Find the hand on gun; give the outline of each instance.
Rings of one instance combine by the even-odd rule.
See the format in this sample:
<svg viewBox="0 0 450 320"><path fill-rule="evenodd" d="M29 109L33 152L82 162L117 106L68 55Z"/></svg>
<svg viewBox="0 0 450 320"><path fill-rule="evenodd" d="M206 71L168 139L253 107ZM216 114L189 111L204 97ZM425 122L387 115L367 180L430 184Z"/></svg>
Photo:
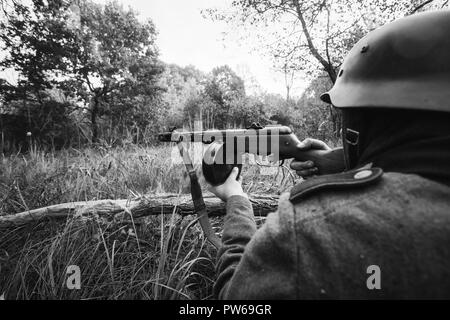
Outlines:
<svg viewBox="0 0 450 320"><path fill-rule="evenodd" d="M301 161L294 159L290 165L291 169L295 170L297 174L301 177L305 179L315 175L319 174L319 170L313 160ZM320 140L309 138L307 138L302 141L300 145L298 145L299 149L303 151L332 151L332 149L324 142ZM344 157L342 152L342 157L337 157L335 162L342 161L342 164L338 164L334 167L339 168L344 166ZM336 151L337 149L333 149Z"/></svg>
<svg viewBox="0 0 450 320"><path fill-rule="evenodd" d="M230 174L224 183L219 185L215 186L208 184L208 190L217 196L217 197L226 202L231 196L238 195L242 196L247 197L246 193L243 191L241 183L242 183L242 175L240 175L239 179L236 179L238 175L239 171L237 167L234 167Z"/></svg>
<svg viewBox="0 0 450 320"><path fill-rule="evenodd" d="M208 130L187 132L174 130L158 134L159 141L180 143L191 142L201 142L209 145L205 153L202 163L202 168L206 181L216 186L224 183L230 172L232 167L236 165L241 167L236 160L245 153L268 156L275 153L278 160L294 159L290 167L300 176L304 178L319 174L332 174L344 171L345 167L343 152L341 148L332 149L322 141L310 138L300 141L290 127L278 125L263 127L257 124L252 124L252 126L246 129ZM230 159L226 152L230 150L234 153Z"/></svg>

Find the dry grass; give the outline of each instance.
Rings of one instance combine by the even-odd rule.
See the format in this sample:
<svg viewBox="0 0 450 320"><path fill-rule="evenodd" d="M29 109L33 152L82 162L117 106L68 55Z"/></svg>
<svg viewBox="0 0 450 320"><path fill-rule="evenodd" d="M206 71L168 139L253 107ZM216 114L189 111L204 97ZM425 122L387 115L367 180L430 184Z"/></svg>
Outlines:
<svg viewBox="0 0 450 320"><path fill-rule="evenodd" d="M8 299L208 299L212 297L212 288L215 276L215 249L204 240L201 230L194 217L182 218L174 214L146 218L130 222L116 222L91 218L70 218L64 221L47 220L24 226L0 230L0 295ZM188 193L188 182L183 166L171 163L172 147L145 148L131 145L113 149L99 147L92 149L45 152L36 148L26 155L2 156L0 166L0 214L12 214L26 210L64 202L103 199L133 198L140 195L169 192ZM292 185L291 177L283 170L279 169L275 175L262 175L258 166L246 166L244 177L244 186L247 192L277 192ZM79 265L81 273L81 290L68 290L66 284L68 276L66 272L69 265ZM221 218L213 222L220 229Z"/></svg>

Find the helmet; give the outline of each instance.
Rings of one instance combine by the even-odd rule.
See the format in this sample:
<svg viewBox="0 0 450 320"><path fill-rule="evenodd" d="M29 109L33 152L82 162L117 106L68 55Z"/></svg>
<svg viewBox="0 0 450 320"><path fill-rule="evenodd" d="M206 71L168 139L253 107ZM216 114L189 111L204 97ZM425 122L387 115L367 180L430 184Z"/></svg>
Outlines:
<svg viewBox="0 0 450 320"><path fill-rule="evenodd" d="M354 46L345 59L339 72L336 82L330 91L321 95L322 100L339 108L366 107L410 109L441 111L450 112L450 10L441 10L412 15L385 25L369 33Z"/></svg>

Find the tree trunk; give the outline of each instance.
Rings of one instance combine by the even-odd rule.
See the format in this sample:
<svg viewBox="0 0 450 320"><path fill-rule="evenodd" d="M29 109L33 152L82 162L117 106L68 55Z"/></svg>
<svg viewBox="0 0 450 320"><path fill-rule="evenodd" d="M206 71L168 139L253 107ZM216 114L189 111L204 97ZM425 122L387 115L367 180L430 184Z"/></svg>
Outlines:
<svg viewBox="0 0 450 320"><path fill-rule="evenodd" d="M93 99L94 100L93 103L91 112L91 116L92 136L92 143L94 143L98 142L98 127L97 120L99 108L98 109L99 101L99 100L97 95L95 95Z"/></svg>
<svg viewBox="0 0 450 320"><path fill-rule="evenodd" d="M71 216L87 216L92 215L112 219L126 219L130 217L130 214L135 218L154 215L175 213L181 215L188 215L195 214L194 208L190 194L176 195L178 194L161 194L134 200L129 200L125 199L117 200L104 200L88 201L65 203L27 211L15 214L0 216L0 227L6 227L25 224L31 222L40 220L44 218L65 218ZM278 203L278 195L268 195L250 194L249 198L252 203L255 216L265 216L269 213L275 211ZM225 215L226 211L225 203L210 193L204 196L207 211L209 216L216 216Z"/></svg>
<svg viewBox="0 0 450 320"><path fill-rule="evenodd" d="M324 68L333 84L336 82L337 76L336 71L330 61L325 59L319 52L315 45L314 46L313 40L309 31L307 23L303 15L299 1L300 0L292 0L297 14L297 18L299 19L302 26L302 29L307 41L307 44L310 52L315 58Z"/></svg>
<svg viewBox="0 0 450 320"><path fill-rule="evenodd" d="M335 83L337 79L337 75L336 71L332 65L330 64L329 63L326 67L325 65L326 71L333 85Z"/></svg>

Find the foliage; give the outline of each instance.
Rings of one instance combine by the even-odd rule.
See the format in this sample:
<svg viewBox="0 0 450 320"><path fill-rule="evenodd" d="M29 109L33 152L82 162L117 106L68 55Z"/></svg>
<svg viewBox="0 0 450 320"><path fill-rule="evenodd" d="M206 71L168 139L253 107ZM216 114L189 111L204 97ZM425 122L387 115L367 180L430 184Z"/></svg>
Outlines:
<svg viewBox="0 0 450 320"><path fill-rule="evenodd" d="M337 109L328 107L319 99L320 94L327 91L330 85L330 80L326 75L322 75L313 80L305 90L293 111L294 117L294 128L299 134L303 134L304 137L314 137L327 142L331 145L335 145L340 144L340 122L332 118L337 116L339 111Z"/></svg>
<svg viewBox="0 0 450 320"><path fill-rule="evenodd" d="M301 71L309 75L313 85L324 74L328 75L330 87L336 80L338 70L346 54L360 38L370 31L397 18L420 11L447 6L448 1L429 1L417 0L387 1L383 0L371 1L345 0L315 0L311 1L291 0L233 0L231 10L225 12L214 8L205 9L205 15L214 20L225 21L239 30L247 30L247 36L260 39L256 49L265 51L271 56L278 68L284 72L286 77L287 101L290 95L290 86L289 79L293 78L295 72ZM336 138L340 130L341 115L329 105L327 113L315 112L319 110L312 104L308 106L309 118L319 117L321 122L331 121L334 134L327 138ZM317 136L317 131L313 132L309 131Z"/></svg>
<svg viewBox="0 0 450 320"><path fill-rule="evenodd" d="M12 68L19 73L17 84L11 84L4 81L2 87L3 96L6 101L22 99L41 102L41 92L59 83L58 77L67 70L67 62L66 58L69 52L74 49L76 45L72 36L64 25L68 16L67 5L64 1L52 0L47 4L39 0L33 0L31 8L17 2L12 2L13 12L9 14L8 19L0 21L0 31L1 49L5 50L7 54L0 63L0 68Z"/></svg>
<svg viewBox="0 0 450 320"><path fill-rule="evenodd" d="M238 101L245 97L245 88L243 80L239 77L236 74L229 66L222 66L213 69L209 79L205 87L205 92L209 97L215 106L214 108L206 111L208 112L207 116L212 119L211 124L213 127L226 128L230 126L231 120L231 116L233 109L239 105Z"/></svg>
<svg viewBox="0 0 450 320"><path fill-rule="evenodd" d="M195 122L201 120L205 129L212 128L247 127L253 122L258 121L264 124L268 122L265 114L264 105L260 98L246 95L244 81L227 65L215 68L207 75L190 66L183 68L173 65L169 65L161 80L167 88L164 98L171 106L171 125L193 129Z"/></svg>
<svg viewBox="0 0 450 320"><path fill-rule="evenodd" d="M3 230L0 247L0 267L3 271L0 275L0 290L6 299L156 299L202 299L211 298L214 275L214 258L215 250L202 238L198 236L201 230L187 219L182 219L174 215L168 217L160 216L142 223L102 221L90 219L69 218L67 222L49 221ZM81 288L77 290L67 290L67 268L72 264L80 267Z"/></svg>
<svg viewBox="0 0 450 320"><path fill-rule="evenodd" d="M0 294L8 299L212 299L212 287L215 277L215 262L216 250L202 238L201 229L194 217L180 217L176 215L162 215L131 220L127 219L116 221L105 219L72 217L66 220L49 219L27 225L2 229L0 233ZM135 198L143 195L169 192L176 193L189 193L184 166L169 161L173 151L170 147L146 148L130 144L122 147L108 148L101 147L78 150L71 149L48 153L36 147L27 155L0 156L0 215L11 214L58 203L99 199ZM275 175L262 175L260 166L247 165L242 172L245 192L272 193L292 187L293 182L282 167L275 170ZM67 278L66 267L74 264L80 266L82 286L80 290L67 290L65 283ZM219 218L213 221L213 228L220 228L223 220Z"/></svg>
<svg viewBox="0 0 450 320"><path fill-rule="evenodd" d="M138 20L136 12L131 10L126 11L116 2L111 2L103 6L86 1L80 1L71 7L79 14L79 25L75 25L72 29L80 48L71 57L73 67L72 71L75 79L80 83L85 84L84 88L88 92L84 100L85 105L89 105L92 127L92 138L95 142L98 138L97 117L114 114L113 119L127 125L141 110L155 105L152 101L156 98L160 90L157 84L158 78L163 69L162 65L157 59L157 50L155 44L156 31L152 21L142 23ZM111 99L115 102L117 108L111 108ZM158 110L152 110L154 114ZM131 118L126 119L129 114ZM141 118L145 119L142 114Z"/></svg>
<svg viewBox="0 0 450 320"><path fill-rule="evenodd" d="M160 84L165 90L163 97L163 101L168 105L168 115L166 125L168 127L184 127L186 120L191 126L198 115L199 109L194 104L206 102L207 97L203 94L206 81L207 75L194 67L193 66L181 67L174 64L166 65L165 70L160 79ZM191 110L194 106L196 110Z"/></svg>
<svg viewBox="0 0 450 320"><path fill-rule="evenodd" d="M415 0L404 0L400 1L388 0L367 1L347 0L315 0L311 1L291 0L233 0L231 10L224 11L214 8L210 8L204 11L205 15L214 20L225 21L240 31L244 29L247 33L247 37L260 37L256 49L265 51L271 56L280 70L286 69L296 71L303 70L310 74L313 79L325 72L334 84L337 71L344 57L348 51L365 33L397 18L420 11L444 7L448 5L448 1L442 0L431 1Z"/></svg>
<svg viewBox="0 0 450 320"><path fill-rule="evenodd" d="M49 1L33 0L29 7L12 1L12 9L7 18L1 25L0 40L7 55L0 64L3 69L12 67L18 74L18 80L15 84L2 81L1 86L5 105L9 107L11 102L23 101L24 108L29 109L48 104L46 91L57 88L63 92L66 97L73 99L68 111L79 110L78 116L82 115L89 120L91 129L91 141L98 141L98 118L107 117L112 126L130 126L131 123L142 127L150 124L155 118L148 115L163 115L163 104L159 103L161 89L157 84L164 65L157 59L158 54L155 44L156 30L151 21L142 22L138 20L136 12L124 9L116 2L99 5L87 0L80 0L71 3L57 0ZM57 117L51 122L57 122Z"/></svg>

